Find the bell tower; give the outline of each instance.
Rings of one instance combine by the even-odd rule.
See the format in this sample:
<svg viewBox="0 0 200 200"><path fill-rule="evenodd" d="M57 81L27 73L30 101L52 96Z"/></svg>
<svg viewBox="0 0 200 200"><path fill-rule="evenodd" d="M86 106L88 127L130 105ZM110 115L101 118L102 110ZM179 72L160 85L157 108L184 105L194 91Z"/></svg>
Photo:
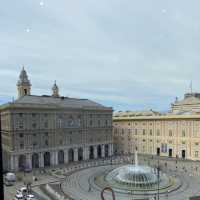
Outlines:
<svg viewBox="0 0 200 200"><path fill-rule="evenodd" d="M59 89L56 83L56 81L55 81L53 86L52 89L52 93L53 91L52 96L55 97L59 97Z"/></svg>
<svg viewBox="0 0 200 200"><path fill-rule="evenodd" d="M25 67L23 67L20 73L19 79L17 83L18 97L19 98L26 95L30 95L31 93L31 84L29 80L26 72L24 68Z"/></svg>

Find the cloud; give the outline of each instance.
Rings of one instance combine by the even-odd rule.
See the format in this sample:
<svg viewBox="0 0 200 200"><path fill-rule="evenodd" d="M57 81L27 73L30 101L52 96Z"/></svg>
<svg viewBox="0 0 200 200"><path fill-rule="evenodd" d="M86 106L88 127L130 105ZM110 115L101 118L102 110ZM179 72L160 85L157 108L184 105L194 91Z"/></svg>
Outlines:
<svg viewBox="0 0 200 200"><path fill-rule="evenodd" d="M193 80L194 89L198 91L200 82L198 73L200 64L199 54L200 40L200 24L199 20L200 16L199 10L200 2L196 0L191 2L185 0L169 1L151 0L147 1L123 0L109 0L93 1L89 0L81 1L76 0L56 1L43 1L45 5L41 6L39 0L24 0L18 1L9 0L2 2L0 10L0 23L1 27L0 38L0 76L1 82L0 86L1 96L11 97L16 95L16 84L22 65L25 65L33 86L32 93L37 94L51 94L51 89L54 79L58 82L62 94L93 99L118 109L139 109L152 107L161 110L166 110L176 96L182 97L189 87L190 80Z"/></svg>

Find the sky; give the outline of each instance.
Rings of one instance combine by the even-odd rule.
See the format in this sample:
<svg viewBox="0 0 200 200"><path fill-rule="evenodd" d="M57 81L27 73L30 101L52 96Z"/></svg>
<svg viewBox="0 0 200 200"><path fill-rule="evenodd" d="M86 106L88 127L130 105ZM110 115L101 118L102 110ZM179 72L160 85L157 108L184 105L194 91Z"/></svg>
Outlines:
<svg viewBox="0 0 200 200"><path fill-rule="evenodd" d="M31 93L39 95L44 94L51 94L51 89L55 79L56 80L62 96L81 98L88 98L108 106L112 106L115 111L124 110L140 110L153 109L159 111L166 111L170 109L170 104L175 101L176 95L180 100L185 93L190 91L190 82L193 81L193 91L200 92L200 81L199 77L200 61L200 0L194 0L79 0L0 0L0 81L0 104L17 98L16 84L23 65L25 67L32 85Z"/></svg>

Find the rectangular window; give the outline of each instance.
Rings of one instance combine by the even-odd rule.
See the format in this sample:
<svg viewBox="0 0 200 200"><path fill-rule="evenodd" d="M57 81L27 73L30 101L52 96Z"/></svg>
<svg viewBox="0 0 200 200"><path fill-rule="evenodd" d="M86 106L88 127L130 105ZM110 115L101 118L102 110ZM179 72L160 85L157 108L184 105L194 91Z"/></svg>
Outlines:
<svg viewBox="0 0 200 200"><path fill-rule="evenodd" d="M32 128L36 128L36 123L33 123L32 126Z"/></svg>
<svg viewBox="0 0 200 200"><path fill-rule="evenodd" d="M48 140L45 140L45 145L48 146L49 144Z"/></svg>
<svg viewBox="0 0 200 200"><path fill-rule="evenodd" d="M19 117L23 117L23 113L19 113Z"/></svg>
<svg viewBox="0 0 200 200"><path fill-rule="evenodd" d="M45 132L45 136L48 137L48 132Z"/></svg>
<svg viewBox="0 0 200 200"><path fill-rule="evenodd" d="M195 157L198 157L199 152L197 151L195 151Z"/></svg>
<svg viewBox="0 0 200 200"><path fill-rule="evenodd" d="M152 137L152 129L150 129L150 134Z"/></svg>
<svg viewBox="0 0 200 200"><path fill-rule="evenodd" d="M156 132L157 136L160 136L160 130L158 128Z"/></svg>
<svg viewBox="0 0 200 200"><path fill-rule="evenodd" d="M185 137L186 136L185 131L186 130L182 130L182 137Z"/></svg>
<svg viewBox="0 0 200 200"><path fill-rule="evenodd" d="M24 126L23 122L19 122L19 129L23 129L24 127Z"/></svg>
<svg viewBox="0 0 200 200"><path fill-rule="evenodd" d="M169 130L169 136L172 137L173 133L172 135L172 130Z"/></svg>
<svg viewBox="0 0 200 200"><path fill-rule="evenodd" d="M105 125L107 128L108 124L108 120L105 120Z"/></svg>
<svg viewBox="0 0 200 200"><path fill-rule="evenodd" d="M34 148L37 147L37 142L33 142L33 146Z"/></svg>
<svg viewBox="0 0 200 200"><path fill-rule="evenodd" d="M20 149L24 149L24 143L20 143Z"/></svg>
<svg viewBox="0 0 200 200"><path fill-rule="evenodd" d="M147 134L146 133L145 129L143 129L143 135Z"/></svg>
<svg viewBox="0 0 200 200"><path fill-rule="evenodd" d="M48 128L48 124L47 120L44 124L44 127L47 128Z"/></svg>
<svg viewBox="0 0 200 200"><path fill-rule="evenodd" d="M23 138L25 136L23 135L25 134L21 133L19 134L20 138Z"/></svg>

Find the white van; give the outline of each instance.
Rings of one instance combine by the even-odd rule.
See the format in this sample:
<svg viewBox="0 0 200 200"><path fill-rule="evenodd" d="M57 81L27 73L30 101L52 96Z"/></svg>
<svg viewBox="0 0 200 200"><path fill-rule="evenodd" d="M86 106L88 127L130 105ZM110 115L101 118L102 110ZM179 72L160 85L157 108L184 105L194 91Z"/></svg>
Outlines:
<svg viewBox="0 0 200 200"><path fill-rule="evenodd" d="M7 173L6 174L4 180L4 182L6 186L10 186L14 185L14 184L16 181L16 175L13 173L9 172Z"/></svg>

